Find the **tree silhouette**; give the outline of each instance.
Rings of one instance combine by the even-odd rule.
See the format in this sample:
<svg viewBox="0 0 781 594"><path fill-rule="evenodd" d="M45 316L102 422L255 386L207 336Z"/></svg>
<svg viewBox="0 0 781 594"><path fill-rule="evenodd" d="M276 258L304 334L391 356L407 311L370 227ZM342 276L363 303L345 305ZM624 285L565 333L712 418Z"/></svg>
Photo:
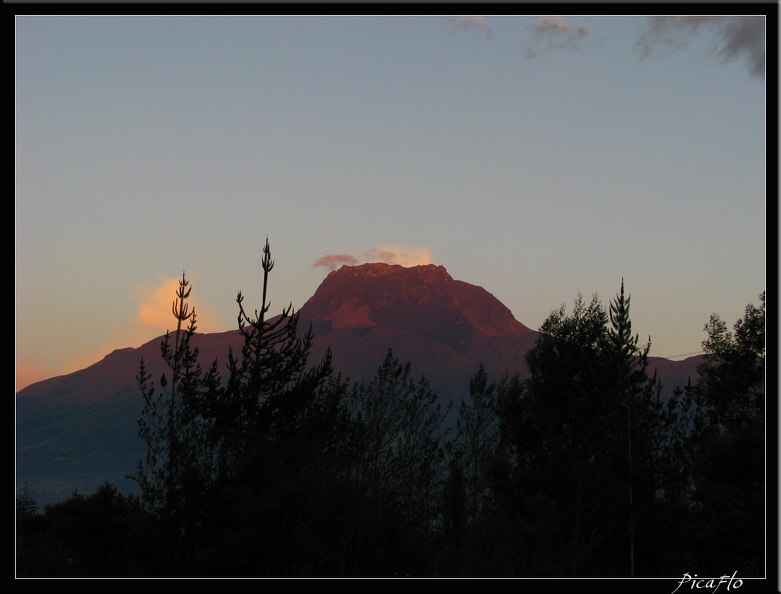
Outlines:
<svg viewBox="0 0 781 594"><path fill-rule="evenodd" d="M191 341L196 329L196 312L187 302L191 288L184 272L171 309L176 322L176 329L173 334L169 330L161 342L161 356L169 370L160 377L158 392L142 358L137 377L145 405L139 421L139 434L146 444L145 458L140 463L135 477L140 485L142 501L148 509L159 514L170 538L178 540L191 538L189 531L201 521L206 495L212 481L213 451L210 445L210 421L204 414L206 404L218 397L220 381L216 359L205 373L198 362L199 349L192 346Z"/></svg>
<svg viewBox="0 0 781 594"><path fill-rule="evenodd" d="M624 293L624 282L607 312L595 294L588 305L579 294L569 315L563 305L544 320L535 346L525 355L530 376L518 390L500 390L499 408L504 471L509 476L497 483L499 502L513 509L504 515L526 517L526 527L521 533L519 547L529 561L517 570L528 575L597 576L638 575L638 570L646 575L655 571L660 526L667 526L661 498L680 491L680 475L670 469L684 466L675 456L681 444L680 423L684 422L676 396L665 402L661 395L662 387L655 374L648 375L650 342L641 348L630 324L630 297ZM547 554L531 562L542 548Z"/></svg>
<svg viewBox="0 0 781 594"><path fill-rule="evenodd" d="M625 436L626 450L626 485L628 505L629 577L635 577L635 526L637 483L641 480L648 483L653 469L649 458L653 455L650 449L660 444L654 437L662 430L659 417L661 386L655 375L650 379L647 374L648 359L651 343L650 338L643 348L638 347L639 335L632 335L632 326L629 313L631 297L624 294L624 282L622 277L619 295L611 302L609 311L610 325L608 332L614 362L613 375L617 399L626 412Z"/></svg>
<svg viewBox="0 0 781 594"><path fill-rule="evenodd" d="M268 318L271 305L267 298L270 273L274 266L269 243L266 239L261 260L263 280L260 308L251 315L245 307L243 294L238 293L238 326L243 342L240 354L228 353L227 376L223 387L203 412L210 425L210 445L215 461L214 485L209 535L190 562L192 568L205 574L226 573L233 575L303 575L324 570L325 558L319 520L312 512L317 494L328 490L321 481L324 474L323 456L333 445L333 432L339 428L341 390L327 382L332 373L330 349L319 363L310 366L308 360L313 338L311 327L303 336L298 333L299 314L289 305L276 317Z"/></svg>
<svg viewBox="0 0 781 594"><path fill-rule="evenodd" d="M362 496L360 520L362 539L366 544L357 550L362 557L360 573L371 575L396 573L418 575L424 571L432 554L431 547L436 534L435 524L441 505L441 491L445 476L443 443L447 433L443 429L443 421L447 413L437 401L438 397L424 377L414 380L411 376L411 363L402 364L389 348L385 359L372 380L355 385L350 393L348 402L356 428L352 479Z"/></svg>
<svg viewBox="0 0 781 594"><path fill-rule="evenodd" d="M721 571L720 567L729 566L748 576L760 576L764 574L766 543L770 536L770 526L765 515L766 490L765 395L765 293L761 292L759 308L749 303L742 318L736 321L731 332L717 314L712 314L704 327L707 337L703 342L705 361L699 368L700 379L688 389L698 407L699 423L695 442L696 462L692 500L693 515L701 527L692 546L697 551L692 565L701 572Z"/></svg>
<svg viewBox="0 0 781 594"><path fill-rule="evenodd" d="M547 530L551 531L556 551L551 551L550 570L560 575L599 575L608 572L618 574L614 554L620 541L621 529L615 520L623 516L620 500L623 456L619 454L620 427L618 403L610 397L613 378L608 357L610 341L607 329L607 315L596 294L588 305L579 294L569 316L563 306L548 317L540 328L540 336L534 348L526 356L529 373L528 388L517 411L522 416L513 422L515 435L511 436L518 461L516 482L523 485L523 499L549 498L554 506ZM531 534L530 538L543 542L550 539L551 535Z"/></svg>
<svg viewBox="0 0 781 594"><path fill-rule="evenodd" d="M143 577L163 575L170 562L167 551L154 522L135 496L122 495L108 483L104 483L92 494L86 495L76 492L61 502L47 504L41 512L26 513L22 508L17 512L17 576L26 578Z"/></svg>
<svg viewBox="0 0 781 594"><path fill-rule="evenodd" d="M496 408L496 382L489 382L484 365L480 364L478 370L469 380L469 400L462 399L456 424L455 446L460 464L462 464L467 501L467 519L473 522L490 497L489 475L499 440L499 426Z"/></svg>
<svg viewBox="0 0 781 594"><path fill-rule="evenodd" d="M245 309L243 295L239 292L236 300L239 307L238 326L244 340L240 357L235 357L231 348L228 355L228 381L212 415L215 422L215 437L219 458L219 469L221 480L243 480L252 481L260 478L258 465L268 460L267 453L298 429L298 423L320 387L332 371L330 348L319 364L308 368L308 359L313 337L311 327L302 337L298 332L299 314L289 304L276 318L266 319L271 305L267 300L269 275L274 266L269 243L266 238L261 264L263 272L261 307L251 317Z"/></svg>

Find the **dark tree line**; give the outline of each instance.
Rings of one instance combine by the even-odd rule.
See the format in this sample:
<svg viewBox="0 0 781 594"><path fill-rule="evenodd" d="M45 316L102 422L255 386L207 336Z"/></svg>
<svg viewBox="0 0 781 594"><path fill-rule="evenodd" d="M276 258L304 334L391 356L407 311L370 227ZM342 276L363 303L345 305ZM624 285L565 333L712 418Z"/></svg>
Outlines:
<svg viewBox="0 0 781 594"><path fill-rule="evenodd" d="M177 329L165 335L160 350L168 370L159 378L151 378L142 360L137 378L145 404L138 428L147 450L136 471L141 496L123 496L106 483L90 496L78 494L39 512L28 489L17 498L17 576L486 577L611 577L703 575L763 575L765 570L765 302L748 308L731 332L716 314L706 323L705 357L698 380L663 398L660 380L648 370L650 345L631 332L630 299L622 286L606 310L596 295L588 303L579 295L570 314L563 305L544 321L536 346L527 353L528 378L511 375L490 379L482 364L470 380L453 426L446 426L447 410L429 383L389 351L372 379L355 383L332 371L330 354L311 364L312 329L301 332L291 305L272 318L266 292L274 264L267 240L262 254L263 290L259 309L250 314L238 293L238 325L244 340L240 353L229 352L224 377L216 360L204 369L191 339L196 330L196 312L188 306L189 282L183 273L172 309Z"/></svg>

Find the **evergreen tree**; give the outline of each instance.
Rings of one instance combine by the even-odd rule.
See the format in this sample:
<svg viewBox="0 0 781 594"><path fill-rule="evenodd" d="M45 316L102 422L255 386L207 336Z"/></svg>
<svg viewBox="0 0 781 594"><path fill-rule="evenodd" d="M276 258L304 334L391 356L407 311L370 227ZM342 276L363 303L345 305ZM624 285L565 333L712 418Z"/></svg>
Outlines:
<svg viewBox="0 0 781 594"><path fill-rule="evenodd" d="M632 326L629 313L631 296L625 295L623 278L619 293L609 306L610 325L608 332L613 359L612 371L616 401L625 411L625 437L621 440L625 443L626 459L625 485L627 496L627 517L629 572L630 577L635 577L635 528L638 503L638 496L644 496L646 500L654 496L654 478L653 449L659 446L658 435L661 429L659 414L661 407L661 386L656 377L649 378L647 374L650 341L642 348L638 347L639 335L632 335Z"/></svg>
<svg viewBox="0 0 781 594"><path fill-rule="evenodd" d="M206 542L192 562L193 568L207 574L297 576L323 572L328 556L328 537L320 530L324 524L313 509L318 505L317 497L330 495L329 486L323 481L334 471L325 462L324 453L334 451L334 432L341 427L343 390L328 382L331 372L330 349L320 363L310 366L308 362L313 336L310 328L303 336L298 333L299 314L289 304L278 317L268 318L271 305L267 297L270 271L275 267L267 238L262 255L263 284L260 308L249 315L240 291L237 297L239 330L243 338L241 353L236 357L231 349L228 354L228 375L224 387L205 413L211 427L211 443L216 461L214 510L210 518L212 539Z"/></svg>
<svg viewBox="0 0 781 594"><path fill-rule="evenodd" d="M618 431L626 422L620 423L617 403L610 396L612 384L611 362L608 357L610 339L607 330L607 315L596 294L588 305L579 294L571 315L567 315L563 306L548 317L540 328L540 337L526 358L530 374L527 390L517 411L521 416L515 423L514 447L518 462L516 482L523 485L522 501L533 502L541 498L551 500L552 514L544 530L551 534L530 534L528 538L553 545L547 570L566 576L617 575L616 550L619 545L621 529L615 519L621 516L621 481L624 476ZM525 503L523 514L533 513L530 503Z"/></svg>
<svg viewBox="0 0 781 594"><path fill-rule="evenodd" d="M681 485L684 462L676 458L684 441L685 408L675 397L666 402L662 397L662 387L655 374L648 376L650 342L641 348L630 324L630 297L624 293L623 279L620 291L606 312L595 294L588 305L579 294L570 316L562 306L544 321L536 345L526 355L529 377L522 387L499 395L502 457L506 479L496 474L501 505L526 519L519 546L526 561L518 562L518 571L528 575L597 576L646 575L655 571L660 535L658 526L667 526L662 499L684 491Z"/></svg>
<svg viewBox="0 0 781 594"><path fill-rule="evenodd" d="M442 424L448 411L437 402L438 398L424 377L417 380L411 379L411 363L402 364L389 348L386 358L371 381L355 385L348 399L356 429L354 453L357 457L351 478L362 498L359 531L364 545L357 548L361 575L425 574L432 551L431 547L439 529L438 515L445 476L443 443L447 433Z"/></svg>
<svg viewBox="0 0 781 594"><path fill-rule="evenodd" d="M236 298L239 307L238 326L244 340L240 357L235 357L231 349L228 356L228 381L212 414L215 422L215 438L219 456L219 469L221 480L230 482L236 480L250 483L264 479L263 465L272 461L268 454L276 448L278 456L282 451L279 446L290 443L290 437L301 429L300 424L318 389L331 373L331 356L330 349L319 364L308 368L308 359L313 337L310 328L302 337L298 332L299 314L289 304L278 317L266 319L271 305L267 298L269 275L274 266L269 243L267 238L263 251L262 262L263 278L261 306L251 317L245 309L241 291ZM279 467L288 461L278 459L272 462Z"/></svg>
<svg viewBox="0 0 781 594"><path fill-rule="evenodd" d="M204 413L207 403L217 398L220 383L216 359L205 373L198 362L199 349L191 344L196 328L196 311L186 302L192 290L184 272L171 309L177 324L173 335L169 330L161 342L161 355L169 370L160 377L158 392L142 358L137 378L145 404L139 423L139 434L147 446L145 457L140 463L135 477L141 486L142 500L148 509L158 514L171 539L183 542L193 537L192 530L202 523L206 508L207 493L213 478L213 451L210 445L210 421Z"/></svg>
<svg viewBox="0 0 781 594"><path fill-rule="evenodd" d="M467 496L460 450L456 449L450 456L449 461L448 477L445 486L443 500L443 524L445 541L453 547L456 552L455 566L460 565L460 545L466 529L467 519Z"/></svg>
<svg viewBox="0 0 781 594"><path fill-rule="evenodd" d="M499 552L493 550L497 543L490 535L498 527L493 523L497 520L494 483L494 475L499 455L499 416L497 410L498 392L508 379L503 377L499 384L489 380L483 363L469 381L469 396L462 399L456 423L454 440L447 444L448 458L448 476L443 493L443 537L436 570L443 575L462 577L485 575L482 571L494 572L490 559L496 559Z"/></svg>
<svg viewBox="0 0 781 594"><path fill-rule="evenodd" d="M191 344L196 328L195 311L186 303L191 291L184 273L172 309L177 325L175 333L167 333L161 344L161 355L168 368L155 386L142 359L137 377L146 403L138 426L148 449L136 472L145 506L157 516L176 557L171 572L189 575L302 575L325 570L329 523L315 512L320 495L332 496L327 483L336 472L336 465L325 458L337 448L334 432L343 427L346 410L342 402L345 390L336 382L326 383L331 373L330 350L318 365L307 365L312 341L311 329L301 337L298 333L298 314L289 306L277 317L268 320L268 280L274 264L267 239L262 256L263 286L261 306L252 317L245 308L242 293L238 293L238 326L244 340L240 357L229 351L225 381L219 376L216 360L204 373L198 361L199 350Z"/></svg>
<svg viewBox="0 0 781 594"><path fill-rule="evenodd" d="M489 476L499 439L499 427L496 409L496 382L489 382L483 363L469 382L469 401L462 399L456 424L455 447L459 462L463 467L463 476L466 492L467 514L468 521L474 521L479 513L490 500L491 495L490 491Z"/></svg>

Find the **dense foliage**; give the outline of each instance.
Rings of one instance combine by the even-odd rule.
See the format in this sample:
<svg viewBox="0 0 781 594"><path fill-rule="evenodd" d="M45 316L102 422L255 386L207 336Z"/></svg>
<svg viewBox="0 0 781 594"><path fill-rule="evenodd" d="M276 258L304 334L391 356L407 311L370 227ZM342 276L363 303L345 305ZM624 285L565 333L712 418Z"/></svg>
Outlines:
<svg viewBox="0 0 781 594"><path fill-rule="evenodd" d="M344 577L606 577L706 575L763 575L765 570L765 299L759 308L750 305L731 333L716 314L706 323L705 358L698 380L664 399L658 378L647 373L650 341L643 346L633 333L624 285L606 310L596 295L588 303L579 295L570 314L563 305L544 321L536 345L525 357L530 375L489 378L482 364L468 383L453 426L447 426L448 408L426 380L389 350L373 378L356 384L332 372L329 352L321 362L310 363L311 332L301 332L291 306L271 319L265 293L273 263L267 241L262 256L263 288L260 309L248 315L240 292L238 324L245 341L240 354L229 353L223 378L216 362L204 370L190 341L196 329L196 312L188 307L189 285L184 273L172 309L177 326L160 344L168 371L155 382L141 361L138 380L145 406L138 430L148 449L135 474L142 491L139 497L123 496L106 483L88 497L78 493L39 512L29 489L16 498L16 575L43 577L159 576Z"/></svg>

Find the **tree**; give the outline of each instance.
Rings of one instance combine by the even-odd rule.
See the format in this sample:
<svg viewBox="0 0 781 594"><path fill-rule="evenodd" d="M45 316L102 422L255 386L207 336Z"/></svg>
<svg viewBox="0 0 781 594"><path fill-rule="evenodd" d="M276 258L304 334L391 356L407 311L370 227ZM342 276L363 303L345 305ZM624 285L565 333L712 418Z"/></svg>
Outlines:
<svg viewBox="0 0 781 594"><path fill-rule="evenodd" d="M261 307L251 317L244 308L244 296L239 292L236 300L239 306L238 327L244 340L240 357L235 357L231 348L228 357L228 378L226 386L212 414L215 420L215 436L219 450L220 473L223 480L231 480L243 472L247 480L255 470L254 466L265 458L262 450L287 431L295 429L297 417L306 407L316 390L331 373L331 355L329 350L322 362L307 369L312 340L311 326L306 334L299 336L298 327L299 314L289 305L276 318L266 319L271 305L267 298L269 275L274 266L269 243L266 238L261 264L263 275Z"/></svg>
<svg viewBox="0 0 781 594"><path fill-rule="evenodd" d="M622 516L618 494L621 490L621 462L626 459L619 454L619 430L620 425L618 404L613 397L609 334L607 330L607 314L596 294L588 305L579 294L571 315L567 315L563 305L549 316L541 326L538 341L526 357L530 375L522 401L515 411L520 416L505 425L514 431L510 438L518 462L516 484L523 486L520 501L532 502L541 498L550 500L553 506L547 527L541 528L551 534L530 534L528 538L551 545L549 570L559 575L600 575L617 573L615 553L620 537L616 518ZM531 505L524 504L523 514L533 513Z"/></svg>
<svg viewBox="0 0 781 594"><path fill-rule="evenodd" d="M267 298L270 274L274 266L269 242L266 238L261 261L263 280L260 308L251 315L245 307L242 292L237 293L238 325L243 342L240 354L228 353L227 376L224 386L203 410L210 427L211 446L215 460L214 510L211 516L212 540L202 548L194 564L199 571L228 572L244 575L299 575L314 570L308 559L320 556L322 549L311 512L318 491L324 488L315 471L325 452L333 446L333 432L339 429L342 392L326 384L332 373L330 349L319 363L310 366L308 361L313 339L311 327L301 336L298 330L299 315L289 304L277 317L267 318L271 305ZM220 543L220 550L215 549L214 542Z"/></svg>
<svg viewBox="0 0 781 594"><path fill-rule="evenodd" d="M726 430L735 429L746 425L756 428L764 422L765 400L765 291L759 295L760 307L750 304L745 308L744 317L736 321L731 332L718 314L712 314L704 329L708 336L702 343L706 361L697 369L701 377L697 402L705 408L711 425L720 426Z"/></svg>
<svg viewBox="0 0 781 594"><path fill-rule="evenodd" d="M443 537L437 561L437 572L444 575L464 577L484 575L495 575L501 565L495 561L508 551L499 551L507 543L499 543L496 537L498 529L494 477L499 458L500 428L497 409L498 397L508 380L505 376L499 382L489 381L484 365L480 364L477 371L469 380L468 398L462 398L456 422L454 439L446 445L448 456L448 474L443 493Z"/></svg>
<svg viewBox="0 0 781 594"><path fill-rule="evenodd" d="M301 526L317 524L309 510L317 492L323 492L322 475L315 471L324 452L333 447L333 431L339 428L343 391L324 384L331 374L330 350L319 364L310 367L307 362L312 342L311 329L301 337L298 333L298 314L289 305L278 317L267 319L270 304L267 299L269 276L274 264L267 238L262 255L263 284L261 305L253 317L246 311L242 294L238 292L238 324L243 343L239 357L227 353L227 378L221 379L216 361L204 372L199 365L199 349L191 344L196 328L196 315L186 302L190 294L189 282L183 273L172 309L177 324L175 333L167 333L161 344L161 355L168 368L156 387L142 359L137 377L146 403L139 424L140 434L147 444L147 454L136 472L146 507L158 517L178 558L175 570L185 573L292 574L309 571L305 557L319 557L323 547L297 544L285 555L278 543L290 541L291 518L295 518L297 535L307 532ZM321 538L313 535L307 542Z"/></svg>
<svg viewBox="0 0 781 594"><path fill-rule="evenodd" d="M655 547L660 537L657 526L666 525L661 499L679 490L681 461L671 458L679 452L682 417L676 396L665 403L660 382L648 373L650 342L640 348L639 337L631 332L630 297L625 294L622 280L620 291L607 312L595 294L588 305L579 294L569 315L563 305L544 321L537 341L526 357L529 377L520 389L500 391L499 404L503 463L509 479L499 479L499 489L514 496L501 495L500 502L511 505L527 522L521 549L529 560L541 549L546 553L538 562L525 564L519 571L541 575L592 576L638 575L638 566L645 575L655 572Z"/></svg>
<svg viewBox="0 0 781 594"><path fill-rule="evenodd" d="M38 506L34 496L34 494L27 481L23 485L22 491L16 496L16 516L17 520L27 519L35 516L38 512Z"/></svg>
<svg viewBox="0 0 781 594"><path fill-rule="evenodd" d="M462 399L456 424L455 451L459 464L463 466L463 479L466 491L467 519L473 522L490 498L490 489L489 476L499 439L499 426L496 408L496 382L489 382L484 365L480 364L478 371L469 380L469 400Z"/></svg>
<svg viewBox="0 0 781 594"><path fill-rule="evenodd" d="M389 349L385 359L372 380L355 385L349 397L349 405L356 428L354 453L357 457L351 477L359 493L363 493L361 523L362 545L357 552L365 558L363 574L391 573L420 574L431 552L430 548L436 532L436 515L441 508L440 501L445 475L443 441L446 436L443 422L450 404L443 411L436 394L422 375L418 381L411 378L411 363L402 364Z"/></svg>
<svg viewBox="0 0 781 594"><path fill-rule="evenodd" d="M166 550L155 523L135 496L124 496L108 483L104 483L94 493L86 495L76 492L62 502L48 504L40 511L17 519L17 534L16 567L18 577L56 578L80 577L149 577L164 574L169 562Z"/></svg>
<svg viewBox="0 0 781 594"><path fill-rule="evenodd" d="M692 507L701 528L692 546L696 551L696 566L701 573L729 565L746 575L763 575L768 523L764 513L766 500L765 479L766 462L765 423L765 292L761 292L759 308L749 303L742 318L736 321L731 333L718 314L712 314L704 327L707 337L703 342L705 360L699 368L699 379L689 390L700 414L695 443L696 461Z"/></svg>
<svg viewBox="0 0 781 594"><path fill-rule="evenodd" d="M137 377L145 405L139 421L139 434L147 446L145 459L140 462L135 478L141 486L142 500L149 510L158 513L171 538L177 540L191 538L190 530L201 523L206 509L206 499L213 475L213 451L210 445L210 421L205 413L208 403L216 398L220 390L216 359L205 373L198 362L199 349L192 346L191 341L196 329L196 311L186 302L192 290L184 272L171 308L177 326L173 334L169 330L161 342L161 356L169 371L160 377L158 393L142 358Z"/></svg>
<svg viewBox="0 0 781 594"><path fill-rule="evenodd" d="M625 437L626 451L626 482L628 513L629 576L635 577L635 531L636 499L640 480L646 483L644 494L653 494L653 448L659 446L658 435L661 429L659 417L661 386L656 377L649 378L647 374L649 350L651 345L650 336L647 344L641 349L638 345L640 335L632 335L632 326L629 314L631 297L625 295L623 277L619 293L609 306L610 326L608 332L614 365L612 370L618 404L626 411Z"/></svg>

